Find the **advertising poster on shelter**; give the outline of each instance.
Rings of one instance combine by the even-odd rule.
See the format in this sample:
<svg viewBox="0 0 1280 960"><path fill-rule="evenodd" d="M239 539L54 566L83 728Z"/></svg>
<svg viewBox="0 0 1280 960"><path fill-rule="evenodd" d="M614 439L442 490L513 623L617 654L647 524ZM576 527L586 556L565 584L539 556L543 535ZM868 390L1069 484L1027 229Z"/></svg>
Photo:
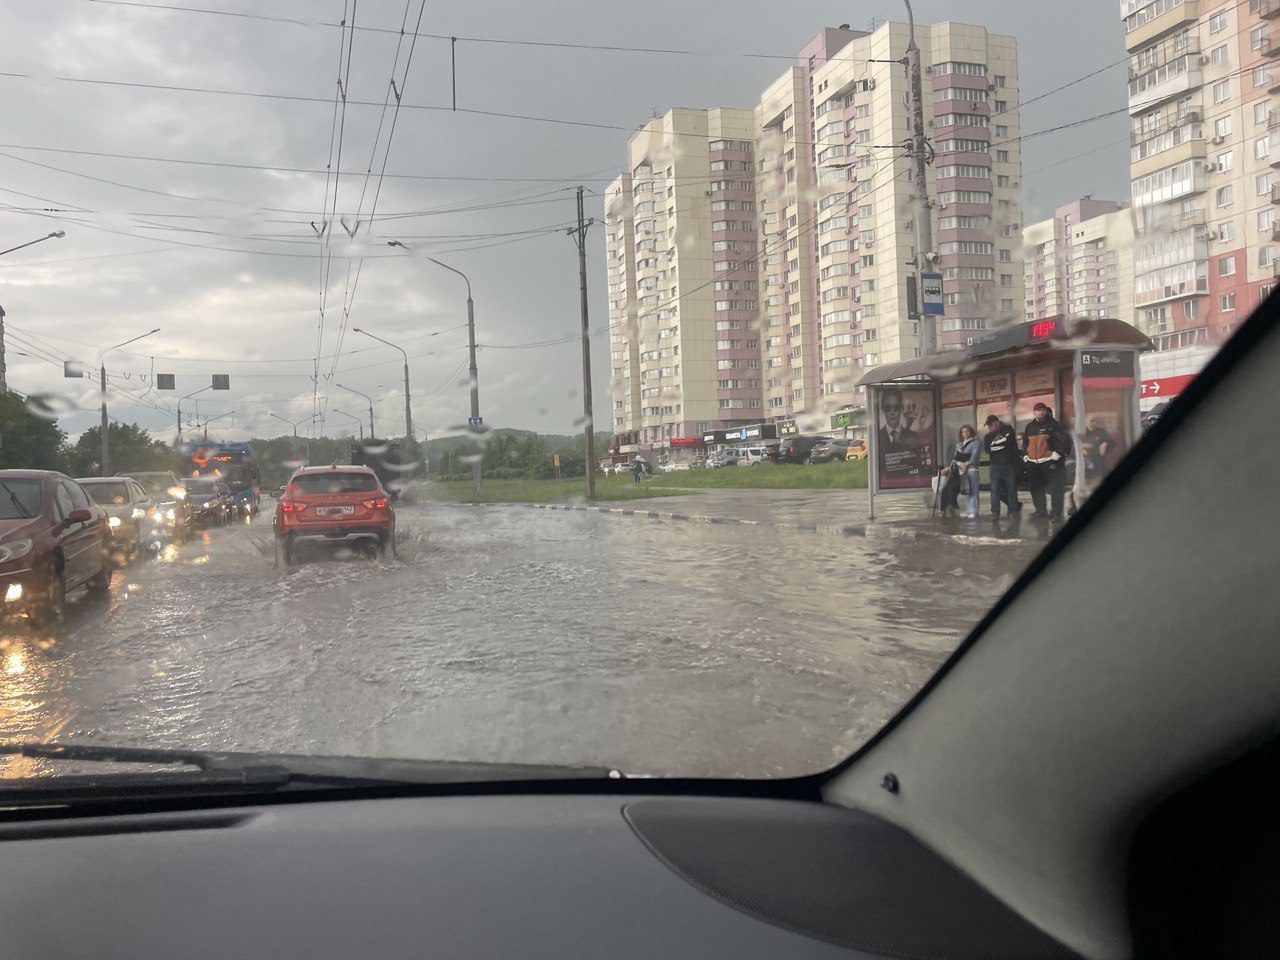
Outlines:
<svg viewBox="0 0 1280 960"><path fill-rule="evenodd" d="M903 388L888 386L878 390L877 407L877 454L878 486L882 489L928 488L937 469L936 432L937 411L934 390L927 388Z"/></svg>

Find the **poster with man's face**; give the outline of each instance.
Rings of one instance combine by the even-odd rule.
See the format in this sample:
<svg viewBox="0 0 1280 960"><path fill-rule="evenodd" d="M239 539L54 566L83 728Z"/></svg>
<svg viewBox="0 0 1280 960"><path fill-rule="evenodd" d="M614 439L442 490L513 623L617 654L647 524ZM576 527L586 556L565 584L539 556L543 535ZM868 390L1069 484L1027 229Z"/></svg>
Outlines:
<svg viewBox="0 0 1280 960"><path fill-rule="evenodd" d="M930 486L937 464L935 433L936 412L934 390L927 388L902 388L890 386L878 390L877 411L878 437L877 450L878 486L882 489L900 489Z"/></svg>

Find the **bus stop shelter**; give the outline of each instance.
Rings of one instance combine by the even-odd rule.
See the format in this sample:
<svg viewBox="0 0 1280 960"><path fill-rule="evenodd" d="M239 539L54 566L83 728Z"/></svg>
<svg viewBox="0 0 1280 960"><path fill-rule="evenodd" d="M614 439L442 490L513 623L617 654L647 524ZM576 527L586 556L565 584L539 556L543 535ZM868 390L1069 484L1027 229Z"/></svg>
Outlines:
<svg viewBox="0 0 1280 960"><path fill-rule="evenodd" d="M929 490L934 476L949 463L960 427L970 424L981 439L985 418L994 413L1019 432L1032 417L1034 404L1044 402L1073 437L1073 454L1068 463L1078 504L1096 481L1137 439L1139 432L1138 354L1153 346L1134 326L1114 319L1070 319L1055 317L1004 327L972 336L965 348L875 367L858 381L867 388L869 409L875 413L868 433L869 455L868 488L873 519L876 496L891 492ZM1079 456L1084 446L1094 447L1104 433L1110 440L1106 456ZM989 480L983 463L982 482Z"/></svg>

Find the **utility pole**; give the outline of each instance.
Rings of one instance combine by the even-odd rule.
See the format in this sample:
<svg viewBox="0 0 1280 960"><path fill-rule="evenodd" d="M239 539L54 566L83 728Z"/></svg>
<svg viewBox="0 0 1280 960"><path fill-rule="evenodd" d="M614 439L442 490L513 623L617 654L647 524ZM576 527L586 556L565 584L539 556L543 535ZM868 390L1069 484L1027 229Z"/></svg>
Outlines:
<svg viewBox="0 0 1280 960"><path fill-rule="evenodd" d="M583 399L586 451L585 469L587 482L588 499L594 500L596 496L595 471L595 448L593 418L587 282L586 247L586 230L594 221L584 221L584 188L580 185L577 189L577 227L569 232L575 236L579 258L582 356L583 360Z"/></svg>
<svg viewBox="0 0 1280 960"><path fill-rule="evenodd" d="M909 0L903 0L907 7L909 38L905 56L910 102L909 107L912 133L910 152L914 162L914 184L913 197L915 210L913 216L916 245L915 267L916 277L916 309L919 315L921 356L936 353L938 348L936 317L924 313L923 294L924 290L923 275L929 269L926 254L932 252L933 245L930 202L928 197L927 168L932 159L932 149L926 138L922 92L921 55L915 39L914 19Z"/></svg>
<svg viewBox="0 0 1280 960"><path fill-rule="evenodd" d="M155 328L150 331L103 350L99 356L100 362L100 409L101 417L100 421L101 437L101 476L110 476L109 436L108 431L107 396L107 379L105 367L105 357L107 353L158 333L161 328Z"/></svg>
<svg viewBox="0 0 1280 960"><path fill-rule="evenodd" d="M0 306L0 394L7 392L7 379L5 355L5 331L4 324L5 312L2 306Z"/></svg>

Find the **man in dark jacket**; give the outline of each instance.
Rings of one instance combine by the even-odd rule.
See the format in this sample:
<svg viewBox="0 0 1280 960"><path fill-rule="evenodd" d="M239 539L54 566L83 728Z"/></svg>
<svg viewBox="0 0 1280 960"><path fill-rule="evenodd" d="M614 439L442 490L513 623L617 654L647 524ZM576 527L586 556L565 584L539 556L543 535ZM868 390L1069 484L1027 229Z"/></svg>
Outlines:
<svg viewBox="0 0 1280 960"><path fill-rule="evenodd" d="M1001 421L997 415L992 414L984 421L988 432L983 439L983 445L989 461L991 508L993 516L998 519L1001 513L1001 502L1005 504L1011 515L1020 514L1021 505L1017 495L1017 474L1020 457L1017 435L1011 426Z"/></svg>
<svg viewBox="0 0 1280 960"><path fill-rule="evenodd" d="M1051 409L1045 403L1038 403L1033 407L1034 419L1027 424L1022 435L1023 460L1028 464L1030 493L1035 510L1034 516L1059 521L1063 519L1065 487L1065 457L1070 451L1070 440L1061 424L1054 419ZM1046 491L1052 504L1051 512L1046 513Z"/></svg>

